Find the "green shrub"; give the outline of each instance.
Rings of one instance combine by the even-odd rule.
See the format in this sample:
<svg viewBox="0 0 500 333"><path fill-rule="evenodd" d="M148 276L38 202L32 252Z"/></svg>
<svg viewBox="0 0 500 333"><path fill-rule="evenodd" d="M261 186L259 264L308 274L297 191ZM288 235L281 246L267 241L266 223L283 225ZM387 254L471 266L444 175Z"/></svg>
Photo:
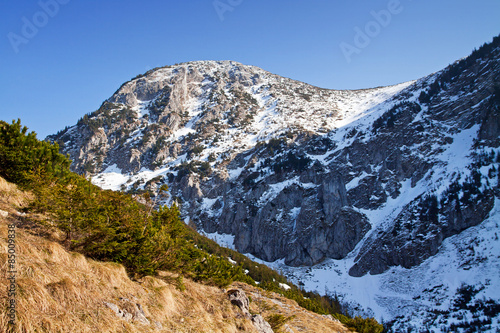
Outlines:
<svg viewBox="0 0 500 333"><path fill-rule="evenodd" d="M201 154L205 148L203 145L199 144L197 145L195 145L191 150L189 154L190 156L197 155Z"/></svg>
<svg viewBox="0 0 500 333"><path fill-rule="evenodd" d="M195 281L204 281L219 287L226 287L244 274L240 266L233 266L227 259L216 256L210 255L197 263L194 268L194 275Z"/></svg>
<svg viewBox="0 0 500 333"><path fill-rule="evenodd" d="M17 184L24 188L30 188L33 181L43 178L48 180L60 177L62 177L69 172L70 161L66 156L59 154L59 145L37 140L35 132L28 132L27 127L21 125L20 119L9 124L0 120L0 175L9 181Z"/></svg>
<svg viewBox="0 0 500 333"><path fill-rule="evenodd" d="M274 332L281 332L282 327L288 322L294 318L296 317L294 316L286 317L286 316L279 314L273 314L267 317L266 316L266 320L270 325Z"/></svg>

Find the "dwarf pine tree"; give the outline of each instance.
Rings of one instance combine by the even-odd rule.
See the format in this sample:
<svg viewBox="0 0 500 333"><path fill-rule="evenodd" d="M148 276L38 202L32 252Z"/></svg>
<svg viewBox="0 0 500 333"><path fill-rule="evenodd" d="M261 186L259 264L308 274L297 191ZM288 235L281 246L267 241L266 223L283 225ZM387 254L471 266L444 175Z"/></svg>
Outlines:
<svg viewBox="0 0 500 333"><path fill-rule="evenodd" d="M27 127L21 125L20 119L9 124L0 120L0 175L7 180L15 183L25 188L30 188L32 182L38 179L51 179L62 176L69 171L70 160L65 156L59 153L59 145L37 140L35 132L28 132Z"/></svg>

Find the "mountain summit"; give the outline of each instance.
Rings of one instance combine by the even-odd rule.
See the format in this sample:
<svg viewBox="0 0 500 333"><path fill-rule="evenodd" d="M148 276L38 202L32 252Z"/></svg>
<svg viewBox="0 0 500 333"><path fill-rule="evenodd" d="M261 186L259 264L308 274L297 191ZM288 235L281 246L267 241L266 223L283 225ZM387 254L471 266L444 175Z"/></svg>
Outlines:
<svg viewBox="0 0 500 333"><path fill-rule="evenodd" d="M230 61L198 61L154 69L127 82L95 112L85 116L76 124L48 138L60 143L63 152L71 156L74 171L90 175L94 183L104 188L133 192L156 191L162 184L169 184L170 199L180 202L184 219L202 231L227 241L238 250L274 264L308 288L343 290L378 316L387 319L399 318L393 323L394 329L410 328L434 313L443 325L460 325L460 319L452 320L453 314L468 308L457 309L452 301L468 285L481 285L468 302L472 303L483 297L498 302L500 259L499 226L500 92L498 79L500 75L500 37L441 71L418 80L387 87L349 91L323 89L272 74L259 68ZM484 314L493 324L498 322L498 314Z"/></svg>
<svg viewBox="0 0 500 333"><path fill-rule="evenodd" d="M75 162L74 171L95 174L93 181L104 188L127 190L155 189L164 182L171 188L171 197L181 201L184 215L205 231L237 235L235 243L237 249L270 261L285 257L291 265L315 264L328 257L340 259L352 250L370 228L368 218L349 205L345 183L347 179L325 161L336 144L330 137L334 131L343 128L357 119L375 118L377 107L411 84L357 91L339 91L322 89L271 74L261 69L229 61L219 62L201 61L153 70L126 83L94 113L81 119L78 124L55 137ZM312 228L311 222L320 224Z"/></svg>

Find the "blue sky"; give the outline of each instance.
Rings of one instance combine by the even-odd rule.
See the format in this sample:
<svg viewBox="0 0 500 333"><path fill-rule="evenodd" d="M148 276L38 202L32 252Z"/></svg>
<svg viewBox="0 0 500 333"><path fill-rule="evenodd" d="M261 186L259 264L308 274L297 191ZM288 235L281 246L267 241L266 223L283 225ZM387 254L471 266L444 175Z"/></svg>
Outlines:
<svg viewBox="0 0 500 333"><path fill-rule="evenodd" d="M42 138L74 123L85 114L93 111L125 81L154 67L195 60L233 60L263 68L271 72L322 87L336 89L353 89L388 85L419 78L443 68L450 63L469 54L473 50L500 33L500 0L475 1L465 0L385 0L363 1L335 0L148 0L19 0L0 2L0 101L0 119L7 121L18 118Z"/></svg>

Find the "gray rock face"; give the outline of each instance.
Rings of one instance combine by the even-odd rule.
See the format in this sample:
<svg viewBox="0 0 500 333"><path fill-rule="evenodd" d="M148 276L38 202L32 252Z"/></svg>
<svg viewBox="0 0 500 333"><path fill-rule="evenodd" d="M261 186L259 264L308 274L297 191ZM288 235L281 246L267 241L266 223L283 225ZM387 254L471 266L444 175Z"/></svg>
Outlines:
<svg viewBox="0 0 500 333"><path fill-rule="evenodd" d="M252 322L258 331L258 332L263 333L274 333L269 323L266 321L264 319L261 315L257 314L257 315L252 316Z"/></svg>
<svg viewBox="0 0 500 333"><path fill-rule="evenodd" d="M242 311L246 317L250 318L252 322L256 328L258 332L263 333L274 333L269 323L259 314L251 315L249 311L249 300L244 291L239 289L232 289L227 291L228 297L232 304L238 306Z"/></svg>
<svg viewBox="0 0 500 333"><path fill-rule="evenodd" d="M452 199L443 204L441 210L441 215L434 219L422 221L422 217L417 216L422 213L422 200L417 200L403 209L397 218L391 230L378 236L369 246L364 246L356 259L356 264L350 269L349 274L358 277L369 273L374 275L382 273L392 266L401 266L405 268L410 268L418 265L431 256L435 255L438 251L440 246L445 238L455 235L468 228L477 225L486 219L494 204L494 192L487 192L479 201L465 205Z"/></svg>
<svg viewBox="0 0 500 333"><path fill-rule="evenodd" d="M345 186L340 175L333 173L317 179L318 184L310 183L306 186L295 184L288 187L262 207L254 206L249 208L244 202L251 202L269 191L269 186L257 187L246 192L240 203L234 203L231 196L227 196L219 222L228 226L224 232L236 234L235 245L239 251L253 253L265 260L271 261L284 257L287 264L298 265L310 265L320 262L326 258L342 258L353 249L359 241L370 228L365 216L348 207ZM210 231L210 226L207 222L203 227ZM244 225L234 222L244 220ZM284 240L283 231L289 236ZM283 212L292 212L292 214L283 214Z"/></svg>
<svg viewBox="0 0 500 333"><path fill-rule="evenodd" d="M115 312L118 317L123 319L126 321L133 321L145 325L149 325L150 323L145 314L141 304L133 302L126 298L120 298L120 304L121 308L116 305L116 304L108 302L104 302L105 305L113 311Z"/></svg>
<svg viewBox="0 0 500 333"><path fill-rule="evenodd" d="M228 291L227 290L227 294L231 303L237 306L241 309L244 314L250 316L249 307L249 300L244 291L239 289L232 289Z"/></svg>
<svg viewBox="0 0 500 333"><path fill-rule="evenodd" d="M283 259L289 265L313 265L329 258L342 259L351 255L356 261L350 272L356 276L381 273L392 266L412 267L435 254L444 239L484 220L498 195L498 164L496 148L500 146L499 93L494 88L500 75L499 46L495 46L478 58L461 61L442 71L416 81L390 87L352 91L327 90L277 76L258 68L233 62L195 62L155 69L126 83L94 113L81 119L77 124L49 138L60 143L63 151L74 160L73 170L94 176L93 182L103 187L130 191L149 190L154 193L161 184L169 184L171 203L174 199L181 204L183 219L193 221L201 230L233 235L236 249L268 261ZM114 184L113 171L122 174L122 181ZM429 202L428 197L436 197L437 206Z"/></svg>
<svg viewBox="0 0 500 333"><path fill-rule="evenodd" d="M481 124L481 128L479 134L479 138L480 140L488 142L489 146L496 147L500 146L500 108L498 108L498 99L500 99L500 88L497 88L498 90L494 92L493 97L494 101L491 101L489 106L486 111L483 119Z"/></svg>

